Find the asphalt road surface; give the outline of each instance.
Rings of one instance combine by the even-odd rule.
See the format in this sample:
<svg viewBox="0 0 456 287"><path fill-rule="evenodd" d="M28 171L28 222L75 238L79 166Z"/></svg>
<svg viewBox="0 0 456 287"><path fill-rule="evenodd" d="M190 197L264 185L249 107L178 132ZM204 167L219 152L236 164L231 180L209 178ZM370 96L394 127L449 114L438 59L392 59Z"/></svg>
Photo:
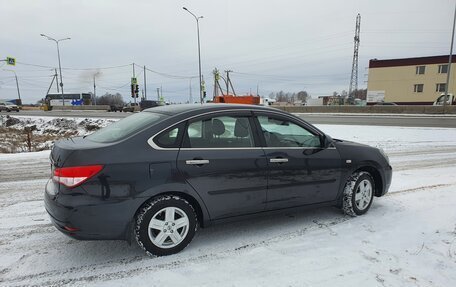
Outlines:
<svg viewBox="0 0 456 287"><path fill-rule="evenodd" d="M295 114L313 124L331 124L354 125L367 125L390 126L423 127L435 127L456 128L456 115L419 115L371 114L337 114L323 113L319 114L301 113ZM84 117L107 118L122 118L132 114L131 113L96 111L51 111L32 110L28 111L21 111L18 113L7 113L13 115L30 116L70 117ZM5 115L6 113L1 113L1 115Z"/></svg>

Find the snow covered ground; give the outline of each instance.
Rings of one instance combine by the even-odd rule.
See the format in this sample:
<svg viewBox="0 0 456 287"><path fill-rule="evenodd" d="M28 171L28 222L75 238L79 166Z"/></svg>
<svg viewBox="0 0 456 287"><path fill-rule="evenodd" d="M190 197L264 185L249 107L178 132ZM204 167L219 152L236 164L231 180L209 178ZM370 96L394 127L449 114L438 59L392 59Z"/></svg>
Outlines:
<svg viewBox="0 0 456 287"><path fill-rule="evenodd" d="M36 151L47 150L51 148L54 141L62 138L66 138L74 136L83 136L91 133L98 129L118 120L118 119L82 118L60 118L52 117L20 116L0 115L0 153L14 153L30 151ZM30 138L30 142L27 142L27 136L26 129L31 130Z"/></svg>
<svg viewBox="0 0 456 287"><path fill-rule="evenodd" d="M0 286L59 286L63 285L82 286L318 286L456 286L456 129L319 125L321 129L336 138L358 141L383 148L389 155L394 171L392 186L387 196L375 199L371 210L364 216L353 218L344 215L335 208L316 209L298 213L270 216L248 221L219 225L199 231L191 244L181 253L169 257L153 258L145 256L139 247L119 241L102 241L92 242L76 241L61 234L50 224L42 202L43 191L50 169L48 159L49 151L20 154L0 154Z"/></svg>

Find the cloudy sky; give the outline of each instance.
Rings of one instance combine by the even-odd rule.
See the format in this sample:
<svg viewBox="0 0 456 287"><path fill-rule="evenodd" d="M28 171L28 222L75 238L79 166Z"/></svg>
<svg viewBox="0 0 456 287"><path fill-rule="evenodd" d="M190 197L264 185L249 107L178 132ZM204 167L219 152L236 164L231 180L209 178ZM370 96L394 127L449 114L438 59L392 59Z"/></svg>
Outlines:
<svg viewBox="0 0 456 287"><path fill-rule="evenodd" d="M172 102L188 101L191 87L194 101L198 96L198 57L195 19L182 9L183 5L196 14L204 16L200 21L201 45L203 74L207 84L208 97L212 97L213 83L212 69L232 70L231 78L237 94L256 93L266 96L270 93L282 90L288 92L308 91L312 96L327 95L335 91L348 90L353 54L353 40L357 13L361 14L361 39L359 59L359 88L367 87L368 60L374 58L381 59L449 54L455 0L327 0L313 1L291 0L211 0L182 1L178 0L79 0L0 0L0 28L0 59L10 55L17 59L18 65L13 67L0 63L0 98L17 98L13 72L3 69L12 69L17 73L22 97L25 103L33 103L44 97L51 82L54 68L58 66L56 44L39 35L43 33L57 39L71 37L71 39L60 43L65 92L93 92L93 77L96 73L97 94L120 92L129 102L129 84L134 62L141 90L144 84L142 68L146 65L147 98L156 98L156 88L161 87L166 100ZM51 91L56 92L55 84Z"/></svg>

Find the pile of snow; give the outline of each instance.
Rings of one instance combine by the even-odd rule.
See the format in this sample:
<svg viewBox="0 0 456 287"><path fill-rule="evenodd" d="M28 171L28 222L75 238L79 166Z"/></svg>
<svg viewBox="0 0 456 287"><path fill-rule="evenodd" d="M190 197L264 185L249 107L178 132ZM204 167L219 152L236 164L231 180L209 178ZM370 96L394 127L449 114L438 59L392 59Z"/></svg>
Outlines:
<svg viewBox="0 0 456 287"><path fill-rule="evenodd" d="M83 136L91 133L118 120L116 119L84 118L67 118L45 117L38 117L8 116L0 116L0 153L13 153L31 151L38 151L50 149L54 141L62 138L66 138L76 136Z"/></svg>

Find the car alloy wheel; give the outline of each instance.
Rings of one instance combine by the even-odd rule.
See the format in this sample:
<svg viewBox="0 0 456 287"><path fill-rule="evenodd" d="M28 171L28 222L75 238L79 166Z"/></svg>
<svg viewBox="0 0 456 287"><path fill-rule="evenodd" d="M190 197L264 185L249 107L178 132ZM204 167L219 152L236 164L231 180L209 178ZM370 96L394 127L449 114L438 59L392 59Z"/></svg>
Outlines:
<svg viewBox="0 0 456 287"><path fill-rule="evenodd" d="M162 256L169 255L179 252L185 248L192 240L198 225L198 221L196 213L192 205L187 201L179 196L171 195L164 195L153 199L144 205L138 212L136 216L136 223L134 233L137 243L150 255Z"/></svg>
<svg viewBox="0 0 456 287"><path fill-rule="evenodd" d="M374 181L370 174L362 171L353 173L348 179L344 188L343 195L342 204L342 208L345 214L353 216L357 216L366 213L369 209L372 203L374 195L375 187Z"/></svg>
<svg viewBox="0 0 456 287"><path fill-rule="evenodd" d="M372 185L370 181L366 179L365 179L360 182L359 181L354 197L355 195L355 202L356 206L360 211L364 210L369 206L370 202L372 199Z"/></svg>
<svg viewBox="0 0 456 287"><path fill-rule="evenodd" d="M182 209L175 207L167 207L162 209L155 214L150 221L148 228L148 232L149 238L155 246L162 248L171 248L175 247L181 243L187 235L189 227L189 220L186 214Z"/></svg>

